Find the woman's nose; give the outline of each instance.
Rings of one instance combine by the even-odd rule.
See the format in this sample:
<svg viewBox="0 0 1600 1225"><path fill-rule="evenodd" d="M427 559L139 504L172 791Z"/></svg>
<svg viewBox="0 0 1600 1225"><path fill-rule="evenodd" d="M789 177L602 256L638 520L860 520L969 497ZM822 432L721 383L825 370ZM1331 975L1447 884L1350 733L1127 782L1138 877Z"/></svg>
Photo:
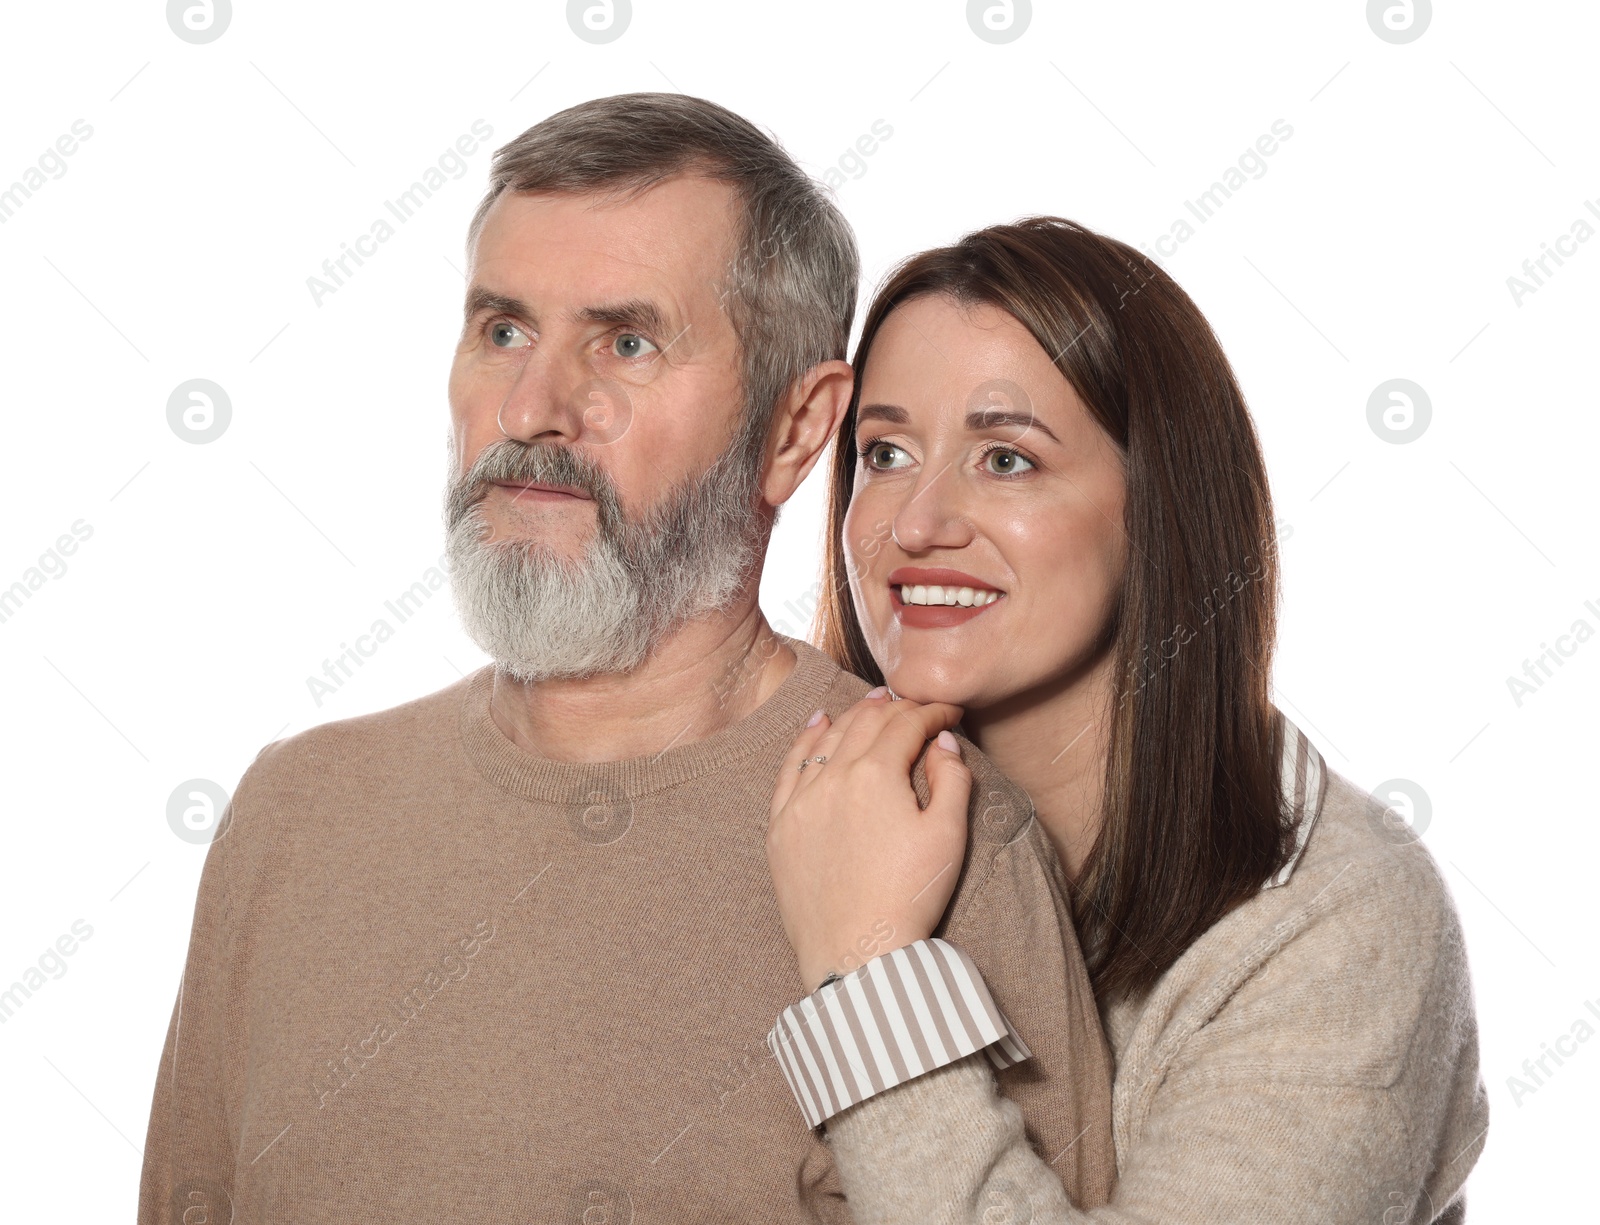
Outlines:
<svg viewBox="0 0 1600 1225"><path fill-rule="evenodd" d="M962 504L960 484L955 473L946 466L916 485L899 508L891 523L893 539L905 552L923 552L938 547L959 548L971 541L973 533Z"/></svg>

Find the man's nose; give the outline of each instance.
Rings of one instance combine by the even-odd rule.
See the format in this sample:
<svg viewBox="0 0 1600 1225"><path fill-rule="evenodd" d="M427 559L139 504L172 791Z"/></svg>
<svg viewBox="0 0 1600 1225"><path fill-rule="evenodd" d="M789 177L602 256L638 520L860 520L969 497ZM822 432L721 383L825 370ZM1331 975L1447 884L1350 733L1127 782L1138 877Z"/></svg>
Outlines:
<svg viewBox="0 0 1600 1225"><path fill-rule="evenodd" d="M974 532L965 514L962 483L950 464L931 471L910 491L892 519L893 540L906 552L923 552L937 547L958 548L970 542Z"/></svg>
<svg viewBox="0 0 1600 1225"><path fill-rule="evenodd" d="M584 396L577 394L583 379L581 371L564 369L563 365L535 349L522 364L506 391L497 413L497 422L502 433L508 437L525 443L568 444L575 442L584 431Z"/></svg>

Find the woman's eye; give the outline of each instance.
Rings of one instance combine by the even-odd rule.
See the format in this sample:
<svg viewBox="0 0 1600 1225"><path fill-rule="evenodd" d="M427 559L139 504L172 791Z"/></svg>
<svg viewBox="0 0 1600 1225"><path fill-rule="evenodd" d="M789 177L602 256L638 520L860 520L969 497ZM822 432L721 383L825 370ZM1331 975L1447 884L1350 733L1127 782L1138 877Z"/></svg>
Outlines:
<svg viewBox="0 0 1600 1225"><path fill-rule="evenodd" d="M613 353L617 356L625 358L636 358L655 351L657 347L645 337L634 333L622 333L615 338L612 344Z"/></svg>
<svg viewBox="0 0 1600 1225"><path fill-rule="evenodd" d="M900 466L906 457L902 449L892 443L878 442L868 445L865 455L868 465L877 470L885 470Z"/></svg>
<svg viewBox="0 0 1600 1225"><path fill-rule="evenodd" d="M504 348L515 348L526 347L529 339L516 324L501 320L490 324L489 335L490 341L494 346ZM516 341L520 336L521 342Z"/></svg>
<svg viewBox="0 0 1600 1225"><path fill-rule="evenodd" d="M1009 475L1033 469L1034 463L1018 452L1002 448L995 448L985 454L983 462L986 470L998 475Z"/></svg>

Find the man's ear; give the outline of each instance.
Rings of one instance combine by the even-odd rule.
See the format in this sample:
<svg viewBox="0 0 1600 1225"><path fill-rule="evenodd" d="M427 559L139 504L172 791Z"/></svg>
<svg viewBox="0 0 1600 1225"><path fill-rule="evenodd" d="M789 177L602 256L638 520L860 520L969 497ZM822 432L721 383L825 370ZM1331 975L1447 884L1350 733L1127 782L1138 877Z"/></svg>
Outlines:
<svg viewBox="0 0 1600 1225"><path fill-rule="evenodd" d="M805 479L836 432L848 408L853 388L853 371L848 364L838 359L816 364L794 383L776 407L768 433L768 443L762 481L763 500L775 507L787 502Z"/></svg>

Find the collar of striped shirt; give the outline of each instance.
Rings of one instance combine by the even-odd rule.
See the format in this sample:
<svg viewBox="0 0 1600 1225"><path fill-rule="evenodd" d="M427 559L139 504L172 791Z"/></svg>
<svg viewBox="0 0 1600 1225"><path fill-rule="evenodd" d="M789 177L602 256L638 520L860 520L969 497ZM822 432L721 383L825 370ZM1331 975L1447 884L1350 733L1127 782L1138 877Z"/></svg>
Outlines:
<svg viewBox="0 0 1600 1225"><path fill-rule="evenodd" d="M1278 712L1283 728L1283 743L1280 767L1280 786L1286 807L1294 822L1295 844L1291 855L1281 869L1263 884L1263 890L1280 886L1289 880L1302 855L1312 830L1320 814L1328 783L1326 767L1322 755L1293 721L1280 708Z"/></svg>

